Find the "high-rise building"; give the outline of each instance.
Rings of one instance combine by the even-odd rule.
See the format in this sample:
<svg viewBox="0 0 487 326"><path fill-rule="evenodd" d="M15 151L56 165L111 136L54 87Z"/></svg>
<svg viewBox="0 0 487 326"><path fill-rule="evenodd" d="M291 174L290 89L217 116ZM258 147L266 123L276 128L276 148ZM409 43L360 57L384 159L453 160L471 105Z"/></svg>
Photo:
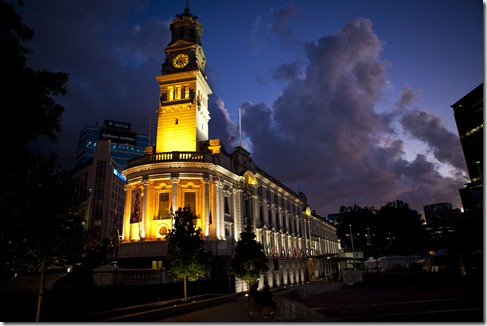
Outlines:
<svg viewBox="0 0 487 326"><path fill-rule="evenodd" d="M484 145L483 140L484 136L483 123L484 119L483 110L483 82L451 106L453 109L456 123L468 171L470 182L460 189L460 194L464 210L474 210L483 209L483 151Z"/></svg>
<svg viewBox="0 0 487 326"><path fill-rule="evenodd" d="M87 125L81 130L78 143L75 160L75 166L79 166L85 162L93 158L98 141L111 141L110 150L112 159L118 163L124 170L127 166L127 161L139 156L144 153L149 144L150 139L148 134L138 133L131 130L131 124L126 122L122 122L110 120L105 120L103 126L93 125Z"/></svg>
<svg viewBox="0 0 487 326"><path fill-rule="evenodd" d="M337 265L325 259L327 255L336 255L339 249L335 226L325 220L313 214L303 193L296 193L258 167L252 160L248 151L241 147L236 147L232 153L227 154L219 139L209 139L208 124L210 117L208 106L208 98L212 92L208 84L205 72L206 59L201 43L202 25L187 7L182 14L177 15L170 25L172 39L164 50L166 56L162 68L161 75L156 77L160 87L156 141L152 150L130 161L123 173L126 179L126 197L119 260L121 266L132 268L164 268L166 264L167 244L166 235L173 225L172 213L180 207L189 207L197 219L197 223L203 232L206 250L210 250L218 257L215 268L221 287L239 292L247 290L246 283L239 280L229 281L232 277L226 274L226 264L230 261L240 234L247 225L251 226L270 261L269 270L261 279L260 285L268 284L272 287L298 283L337 272Z"/></svg>
<svg viewBox="0 0 487 326"><path fill-rule="evenodd" d="M448 226L452 225L453 219L455 215L451 203L434 203L436 204L431 204L423 206L426 222L430 226Z"/></svg>
<svg viewBox="0 0 487 326"><path fill-rule="evenodd" d="M71 170L71 176L76 181L78 194L85 194L87 198L87 207L85 221L85 226L89 234L89 246L101 246L105 239L109 239L112 245L117 245L121 231L125 197L125 179L122 174L122 169L118 163L114 161L111 155L112 149L112 143L105 140L98 140L91 158Z"/></svg>

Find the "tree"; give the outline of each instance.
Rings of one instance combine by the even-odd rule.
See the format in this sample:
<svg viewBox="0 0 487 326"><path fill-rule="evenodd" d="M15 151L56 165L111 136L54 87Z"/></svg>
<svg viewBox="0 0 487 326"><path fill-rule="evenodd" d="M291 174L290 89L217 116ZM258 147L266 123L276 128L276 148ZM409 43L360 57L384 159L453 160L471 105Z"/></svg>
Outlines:
<svg viewBox="0 0 487 326"><path fill-rule="evenodd" d="M39 321L43 296L46 267L56 258L72 257L81 257L87 237L86 231L83 224L85 213L84 199L76 195L74 182L67 172L56 165L56 157L53 153L46 159L40 155L26 177L22 189L7 203L3 205L11 215L2 217L2 221L9 219L9 223L2 223L2 227L7 227L8 232L4 235L8 241L5 253L11 266L16 266L33 271L41 271L41 283L39 291L37 316L35 321Z"/></svg>
<svg viewBox="0 0 487 326"><path fill-rule="evenodd" d="M377 213L376 230L376 235L374 245L382 246L386 248L387 253L398 255L426 255L428 250L428 235L422 224L421 214L409 207L408 204L399 200L388 203L380 208Z"/></svg>
<svg viewBox="0 0 487 326"><path fill-rule="evenodd" d="M351 251L351 236L353 236L354 242L354 249L357 251L363 251L366 257L372 256L376 257L384 255L410 255L414 254L421 255L425 255L428 250L429 240L428 235L422 224L421 214L409 207L407 203L397 200L384 205L378 210L373 207L360 207L356 204L352 206L342 206L340 209L340 222L337 227L337 234L346 248ZM350 235L350 224L353 228L353 235Z"/></svg>
<svg viewBox="0 0 487 326"><path fill-rule="evenodd" d="M261 274L265 272L269 269L268 265L268 259L264 252L263 245L255 240L256 236L252 230L251 226L247 226L245 230L240 233L240 238L235 249L235 253L230 262L229 269L230 274L234 275L248 283L249 288L256 284Z"/></svg>
<svg viewBox="0 0 487 326"><path fill-rule="evenodd" d="M168 272L171 277L178 279L183 279L184 287L184 301L187 301L187 280L194 281L203 276L211 269L211 263L213 259L213 252L205 252L201 228L197 227L197 219L192 213L189 207L183 207L178 209L174 215L174 224L173 228L168 235L168 249L167 258L169 262Z"/></svg>
<svg viewBox="0 0 487 326"><path fill-rule="evenodd" d="M61 118L64 108L56 102L55 97L66 94L67 74L33 70L26 66L27 56L31 51L22 44L34 37L34 31L22 23L22 19L16 12L13 4L0 0L0 89L0 95L2 99L1 113L4 122L13 125L15 137L11 137L12 128L1 128L0 138L7 140L3 148L8 154L9 173L5 173L0 184L0 244L2 251L0 262L0 270L14 267L42 271L36 320L39 321L44 285L46 265L55 257L67 257L79 256L85 244L86 234L83 226L84 212L81 198L76 195L74 184L66 171L57 166L57 154L51 153L46 158L33 150L36 141L43 137L52 142L57 142L57 133L61 131ZM18 5L22 7L22 2L18 0Z"/></svg>
<svg viewBox="0 0 487 326"><path fill-rule="evenodd" d="M2 100L2 121L15 124L15 137L11 137L11 128L1 128L0 133L1 138L10 140L3 144L5 150L15 159L17 164L9 166L13 171L28 168L29 160L24 161L30 145L41 137L46 137L49 141L58 142L57 133L62 132L61 123L61 118L64 108L56 102L55 97L67 94L66 85L69 75L60 72L55 73L44 70L36 71L26 66L27 56L31 51L22 44L34 38L34 31L22 23L22 18L15 12L15 6L2 0L0 0L0 78L1 85L0 92Z"/></svg>

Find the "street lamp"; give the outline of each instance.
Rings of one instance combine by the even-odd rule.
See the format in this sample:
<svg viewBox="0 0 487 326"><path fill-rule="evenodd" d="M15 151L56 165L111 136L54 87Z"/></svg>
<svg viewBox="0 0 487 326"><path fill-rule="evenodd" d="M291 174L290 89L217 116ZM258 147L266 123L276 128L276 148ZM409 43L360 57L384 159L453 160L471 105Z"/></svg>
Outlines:
<svg viewBox="0 0 487 326"><path fill-rule="evenodd" d="M350 230L350 234L352 250L353 260L353 268L355 271L355 265L356 267L355 261L355 257L354 244L353 237L352 228L351 224L349 224Z"/></svg>

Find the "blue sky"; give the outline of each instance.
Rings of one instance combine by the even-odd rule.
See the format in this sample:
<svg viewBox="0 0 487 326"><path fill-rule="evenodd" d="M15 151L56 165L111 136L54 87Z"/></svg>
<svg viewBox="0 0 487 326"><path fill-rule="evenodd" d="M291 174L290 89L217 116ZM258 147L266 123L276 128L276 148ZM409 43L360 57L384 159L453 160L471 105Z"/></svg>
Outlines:
<svg viewBox="0 0 487 326"><path fill-rule="evenodd" d="M424 205L440 202L451 202L454 207L461 207L458 190L468 179L451 105L484 81L484 51L483 2L476 0L407 0L345 0L257 1L189 0L190 13L198 16L204 28L202 42L207 60L206 72L213 93L210 97L210 137L224 139L233 135L233 142L225 142L228 151L239 145L238 112L242 113L242 145L251 152L254 163L293 189L304 192L312 209L321 215L338 212L341 205L380 206L392 200L402 200L421 213ZM154 133L159 88L154 77L160 74L165 48L170 39L169 24L186 6L186 0L157 1L141 0L25 0L25 6L18 10L27 25L35 30L35 38L26 45L33 50L27 64L33 68L67 72L70 76L67 95L59 99L65 110L59 144L48 147L60 153L62 163L68 168L72 167L79 132L85 125L109 119L132 123L133 131Z"/></svg>

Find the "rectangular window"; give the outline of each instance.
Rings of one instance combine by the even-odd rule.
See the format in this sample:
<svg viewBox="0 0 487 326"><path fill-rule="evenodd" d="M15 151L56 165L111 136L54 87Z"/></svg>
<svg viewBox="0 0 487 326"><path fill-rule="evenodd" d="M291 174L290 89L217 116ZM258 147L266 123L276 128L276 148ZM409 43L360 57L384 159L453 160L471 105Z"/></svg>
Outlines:
<svg viewBox="0 0 487 326"><path fill-rule="evenodd" d="M224 197L224 211L225 209L224 213L228 215L230 215L230 214L229 198L228 197Z"/></svg>
<svg viewBox="0 0 487 326"><path fill-rule="evenodd" d="M169 207L169 194L167 193L160 193L159 196L159 219L165 219L169 218L169 212L170 214Z"/></svg>
<svg viewBox="0 0 487 326"><path fill-rule="evenodd" d="M184 206L187 207L189 206L191 210L191 212L195 213L196 202L195 193L193 192L185 192L184 195Z"/></svg>

